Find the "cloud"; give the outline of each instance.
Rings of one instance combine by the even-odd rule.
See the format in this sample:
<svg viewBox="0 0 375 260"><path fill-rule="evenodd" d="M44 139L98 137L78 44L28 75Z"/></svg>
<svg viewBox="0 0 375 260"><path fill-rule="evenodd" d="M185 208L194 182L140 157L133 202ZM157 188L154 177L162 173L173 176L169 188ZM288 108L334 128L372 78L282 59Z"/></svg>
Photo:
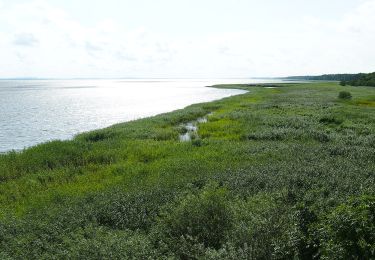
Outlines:
<svg viewBox="0 0 375 260"><path fill-rule="evenodd" d="M92 56L96 56L97 53L103 51L103 48L98 45L96 45L88 41L86 41L84 46L88 53L88 54Z"/></svg>
<svg viewBox="0 0 375 260"><path fill-rule="evenodd" d="M14 37L13 44L17 45L30 47L35 46L36 46L39 42L35 37L33 34L29 33L22 33L20 34L16 34Z"/></svg>
<svg viewBox="0 0 375 260"><path fill-rule="evenodd" d="M85 26L79 23L62 10L50 5L44 1L37 1L21 4L15 4L0 12L0 22L9 29L1 32L0 47L0 56L7 57L6 64L12 63L11 67L6 65L4 59L0 60L1 71L0 77L17 76L33 72L37 76L53 77L108 76L133 76L133 73L148 72L153 65L165 61L165 57L172 55L169 51L167 43L148 33L142 28L131 30L126 30L111 20L98 21L92 26ZM31 72L29 67L32 60L33 67ZM41 48L23 48L27 47L38 46ZM125 74L120 75L119 71ZM8 38L8 42L3 40Z"/></svg>
<svg viewBox="0 0 375 260"><path fill-rule="evenodd" d="M137 61L137 58L133 56L130 54L126 53L125 49L124 51L118 51L114 53L114 57L122 61Z"/></svg>
<svg viewBox="0 0 375 260"><path fill-rule="evenodd" d="M307 16L299 22L298 26L277 30L252 29L240 31L219 31L202 34L181 35L156 33L144 27L126 27L110 19L98 20L91 24L81 24L62 9L57 8L46 1L37 0L18 4L8 4L0 9L0 23L5 30L0 30L0 68L0 77L19 76L57 77L201 77L274 76L366 71L375 70L375 53L372 48L375 44L375 0L367 0L356 8L335 18L323 18L319 16Z"/></svg>

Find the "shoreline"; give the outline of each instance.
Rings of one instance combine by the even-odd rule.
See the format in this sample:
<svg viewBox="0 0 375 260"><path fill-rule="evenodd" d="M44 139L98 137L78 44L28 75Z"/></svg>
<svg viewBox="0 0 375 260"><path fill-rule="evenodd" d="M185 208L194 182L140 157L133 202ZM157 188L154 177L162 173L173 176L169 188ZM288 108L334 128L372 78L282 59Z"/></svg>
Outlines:
<svg viewBox="0 0 375 260"><path fill-rule="evenodd" d="M300 82L292 83L294 82L271 83L258 83L260 84L255 83L243 84L244 83L239 84L235 83L236 84L218 84L210 86L203 86L208 88L241 90L245 92L236 94L210 101L204 102L193 103L184 107L161 113L149 116L142 117L112 124L108 126L81 132L75 134L69 138L65 139L52 139L19 149L13 149L5 151L0 151L0 156L15 152L16 153L21 153L26 150L31 148L51 142L56 141L69 141L73 140L77 136L90 133L90 132L94 132L107 129L120 124L123 124L144 119L147 119L181 110L191 106L214 102L218 101L235 96L243 95L249 92L252 87L269 88L274 88L278 86L284 86L292 84L307 84L312 82Z"/></svg>
<svg viewBox="0 0 375 260"><path fill-rule="evenodd" d="M71 140L75 138L75 136L89 132L108 128L114 125L120 124L124 123L152 117L156 116L160 114L168 113L172 112L176 110L184 109L186 107L196 104L203 103L198 101L197 103L192 103L179 108L175 108L171 110L152 115L147 115L142 116L132 119L125 120L110 124L106 126L101 127L87 130L80 131L70 135L70 137L66 138L51 138L47 140L40 142L21 148L14 148L7 150L0 151L0 155L2 155L13 152L17 152L18 153L35 146L53 141L66 141ZM244 92L231 94L218 99L214 99L207 102L212 102L223 98L230 97L236 95L240 95L246 93L246 89ZM217 87L211 86L203 86L202 88L215 88ZM243 91L243 89L234 89L239 91Z"/></svg>
<svg viewBox="0 0 375 260"><path fill-rule="evenodd" d="M17 258L117 258L122 259L143 258L182 258L188 255L199 259L235 258L266 258L271 255L288 257L304 254L314 256L318 253L327 258L332 245L344 246L342 250L348 250L336 232L347 234L346 218L372 229L373 217L367 209L374 209L375 177L372 173L375 168L375 108L372 104L375 88L341 86L336 83L285 84L277 88L251 87L247 85L229 85L220 87L250 88L251 92L215 101L191 105L186 108L81 134L68 141L54 141L0 157L0 226L3 239L0 245L0 254ZM197 132L196 139L181 142L179 136L189 129ZM313 248L301 244L307 237L320 242ZM342 91L349 91L353 99L339 99L338 94ZM196 126L188 123L204 117L212 114ZM372 235L374 230L365 229L365 235Z"/></svg>

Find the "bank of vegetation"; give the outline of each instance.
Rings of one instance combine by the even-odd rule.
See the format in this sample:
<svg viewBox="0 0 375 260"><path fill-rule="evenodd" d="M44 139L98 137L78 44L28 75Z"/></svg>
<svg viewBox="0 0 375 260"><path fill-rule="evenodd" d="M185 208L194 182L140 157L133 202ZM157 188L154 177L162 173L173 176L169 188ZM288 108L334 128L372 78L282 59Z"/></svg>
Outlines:
<svg viewBox="0 0 375 260"><path fill-rule="evenodd" d="M287 77L284 79L291 80L297 80L324 81L347 81L354 80L360 77L361 74L362 76L362 73L358 74L329 74L310 76L295 76Z"/></svg>
<svg viewBox="0 0 375 260"><path fill-rule="evenodd" d="M289 80L304 81L302 80L315 81L339 81L342 86L348 85L353 86L370 86L375 87L375 72L371 73L367 73L347 74L328 74L317 76L298 76L286 77L285 79Z"/></svg>
<svg viewBox="0 0 375 260"><path fill-rule="evenodd" d="M247 89L248 93L209 103L193 105L184 109L79 135L71 141L55 141L33 147L20 153L13 152L0 156L0 259L250 259L352 259L369 259L375 256L375 88L342 86L337 83L281 84L275 88L241 85L222 85L217 87ZM208 121L199 123L195 138L184 143L178 137L186 131L184 124L206 116ZM350 92L350 98L339 98L341 91Z"/></svg>
<svg viewBox="0 0 375 260"><path fill-rule="evenodd" d="M375 87L375 71L374 73L364 74L358 74L358 76L354 78L347 80L341 80L340 84L344 86L346 85L357 86L370 86Z"/></svg>

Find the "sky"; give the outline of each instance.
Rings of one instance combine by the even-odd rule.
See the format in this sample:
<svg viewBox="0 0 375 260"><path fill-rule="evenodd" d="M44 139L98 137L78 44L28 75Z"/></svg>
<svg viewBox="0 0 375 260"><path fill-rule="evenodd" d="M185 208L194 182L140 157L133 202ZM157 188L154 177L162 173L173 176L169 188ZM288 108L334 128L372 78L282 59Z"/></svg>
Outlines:
<svg viewBox="0 0 375 260"><path fill-rule="evenodd" d="M327 73L351 73L375 71L375 0L193 0L56 0L0 0L0 78L21 77L62 78L224 78L271 77L297 75L317 75Z"/></svg>

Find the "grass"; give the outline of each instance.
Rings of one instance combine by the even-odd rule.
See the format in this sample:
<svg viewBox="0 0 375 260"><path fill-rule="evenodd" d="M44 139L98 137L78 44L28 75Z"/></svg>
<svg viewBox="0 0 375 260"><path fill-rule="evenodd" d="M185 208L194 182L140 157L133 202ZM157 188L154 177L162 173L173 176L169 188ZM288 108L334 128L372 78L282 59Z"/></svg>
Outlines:
<svg viewBox="0 0 375 260"><path fill-rule="evenodd" d="M92 258L96 259L151 258L215 259L284 258L374 258L375 238L375 202L375 125L374 88L340 86L336 83L310 83L305 84L280 84L275 88L245 85L220 85L214 87L246 89L248 93L213 102L193 105L184 109L79 135L70 141L54 141L36 146L19 153L13 152L0 156L0 259ZM208 115L208 122L199 124L198 139L188 142L178 142L182 124ZM349 91L353 97L349 100L338 99L339 91ZM352 226L348 228L348 218Z"/></svg>

